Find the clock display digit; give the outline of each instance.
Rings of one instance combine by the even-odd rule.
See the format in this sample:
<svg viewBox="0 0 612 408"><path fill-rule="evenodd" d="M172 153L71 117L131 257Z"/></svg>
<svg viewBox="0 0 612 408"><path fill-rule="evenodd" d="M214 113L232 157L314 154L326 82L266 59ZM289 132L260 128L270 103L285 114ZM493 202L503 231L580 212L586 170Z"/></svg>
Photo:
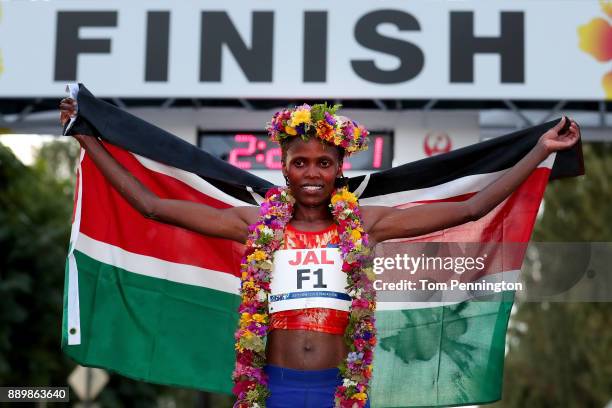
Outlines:
<svg viewBox="0 0 612 408"><path fill-rule="evenodd" d="M282 167L281 159L282 155L281 149L280 147L276 147L267 150L266 155L265 161L265 165L267 169L281 169Z"/></svg>
<svg viewBox="0 0 612 408"><path fill-rule="evenodd" d="M199 147L216 157L226 161L239 168L247 170L280 170L282 166L281 160L282 154L281 149L276 143L269 141L266 132L201 131L199 137ZM393 134L389 132L371 132L370 139L370 148L366 151L347 158L343 161L343 170L378 170L390 168L392 159Z"/></svg>
<svg viewBox="0 0 612 408"><path fill-rule="evenodd" d="M231 150L228 159L229 163L237 167L244 169L252 169L252 163L248 161L240 161L238 157L250 157L255 153L257 140L256 136L249 134L236 134L234 137L234 141L237 143L247 143L247 147L237 147Z"/></svg>
<svg viewBox="0 0 612 408"><path fill-rule="evenodd" d="M374 138L373 149L372 168L377 169L381 168L382 161L383 155L383 145L384 141L382 137L378 136Z"/></svg>

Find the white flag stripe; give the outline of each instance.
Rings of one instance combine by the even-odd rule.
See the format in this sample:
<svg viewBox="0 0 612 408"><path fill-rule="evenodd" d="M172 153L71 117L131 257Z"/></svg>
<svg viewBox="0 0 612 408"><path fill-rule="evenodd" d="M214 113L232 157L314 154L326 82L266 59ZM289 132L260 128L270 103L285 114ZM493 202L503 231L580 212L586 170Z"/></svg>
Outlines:
<svg viewBox="0 0 612 408"><path fill-rule="evenodd" d="M153 278L162 279L178 283L191 285L213 289L236 295L239 295L240 279L229 274L199 267L171 262L152 257L133 253L112 245L95 240L81 233L77 241L76 249L88 256L102 263L118 267L129 272ZM454 291L453 296L454 300L449 302L442 301L438 302L377 302L377 311L417 309L429 308L456 304L474 297L473 293ZM520 270L512 270L484 276L480 279L489 282L517 282Z"/></svg>
<svg viewBox="0 0 612 408"><path fill-rule="evenodd" d="M76 198L74 218L71 230L69 254L68 255L68 270L67 309L66 314L67 320L66 335L68 345L76 345L81 344L80 311L79 297L78 268L74 254L75 247L78 241L82 211L83 172L82 169L82 163L86 153L85 149L81 149L80 152L78 167L77 171L78 179L77 189L78 193Z"/></svg>
<svg viewBox="0 0 612 408"><path fill-rule="evenodd" d="M445 199L472 192L479 192L510 169L505 169L496 172L472 175L463 177L438 185L430 187L359 199L361 205L373 205L396 206L416 201ZM243 206L252 204L239 200L215 187L200 177L192 173L168 166L141 156L134 154L136 158L145 168L174 178L188 185L198 191L232 206ZM552 153L538 165L538 168L545 168L552 169L556 153ZM369 179L368 175L359 188L365 188Z"/></svg>
<svg viewBox="0 0 612 408"><path fill-rule="evenodd" d="M505 169L496 172L472 175L463 177L441 184L425 188L404 191L360 199L360 205L369 205L396 206L417 201L430 200L438 200L445 199L473 192L478 192L503 175L510 169ZM552 169L556 153L553 153L537 167Z"/></svg>
<svg viewBox="0 0 612 408"><path fill-rule="evenodd" d="M165 165L142 156L137 155L132 153L137 160L146 168L152 171L166 175L178 180L185 184L202 193L213 198L235 207L240 206L247 206L252 204L239 200L215 187L197 175L180 169Z"/></svg>
<svg viewBox="0 0 612 408"><path fill-rule="evenodd" d="M102 263L114 266L133 273L154 278L163 279L174 282L208 288L238 295L240 287L240 279L228 273L208 269L195 266L172 262L153 257L130 252L116 246L99 241L80 233L77 243L76 249L88 256Z"/></svg>

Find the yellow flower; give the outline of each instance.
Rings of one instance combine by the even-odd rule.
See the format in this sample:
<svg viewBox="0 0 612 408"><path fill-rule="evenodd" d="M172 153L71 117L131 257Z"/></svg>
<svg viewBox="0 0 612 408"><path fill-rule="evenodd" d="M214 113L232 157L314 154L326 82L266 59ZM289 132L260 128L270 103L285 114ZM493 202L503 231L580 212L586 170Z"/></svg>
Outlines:
<svg viewBox="0 0 612 408"><path fill-rule="evenodd" d="M358 127L357 126L354 130L353 139L357 141L361 134L361 129Z"/></svg>
<svg viewBox="0 0 612 408"><path fill-rule="evenodd" d="M258 249L248 256L247 259L248 262L257 261L261 261L265 259L266 259L266 253L263 251Z"/></svg>
<svg viewBox="0 0 612 408"><path fill-rule="evenodd" d="M361 233L357 230L352 230L351 233L351 239L355 241L359 240L361 237Z"/></svg>
<svg viewBox="0 0 612 408"><path fill-rule="evenodd" d="M364 268L364 271L369 280L373 281L376 279L376 275L371 267L367 268Z"/></svg>
<svg viewBox="0 0 612 408"><path fill-rule="evenodd" d="M367 399L367 395L365 393L361 392L359 393L353 394L351 398L356 399L363 401Z"/></svg>
<svg viewBox="0 0 612 408"><path fill-rule="evenodd" d="M354 203L358 202L356 196L345 188L341 190L339 190L341 191L333 196L332 195L331 201L332 205L334 205L339 201L345 201L348 203Z"/></svg>
<svg viewBox="0 0 612 408"><path fill-rule="evenodd" d="M249 402L254 403L256 403L251 406L255 407L259 407L259 405L255 402L260 398L260 394L257 390L253 389L250 389L246 394L246 398Z"/></svg>
<svg viewBox="0 0 612 408"><path fill-rule="evenodd" d="M266 319L266 316L262 314L253 314L252 317L253 320L259 323L265 323Z"/></svg>
<svg viewBox="0 0 612 408"><path fill-rule="evenodd" d="M331 199L331 204L334 205L340 200L342 199L342 198L341 194L334 194Z"/></svg>
<svg viewBox="0 0 612 408"><path fill-rule="evenodd" d="M254 281L252 279L248 279L250 280L244 282L243 287L243 291L246 291L251 290L256 288Z"/></svg>
<svg viewBox="0 0 612 408"><path fill-rule="evenodd" d="M251 333L251 335L247 337L248 336L242 336L238 341L240 345L243 349L247 349L256 352L263 352L265 349L265 344L262 338Z"/></svg>
<svg viewBox="0 0 612 408"><path fill-rule="evenodd" d="M248 325L251 319L251 315L250 314L245 312L246 313L242 313L240 319L240 324L243 325Z"/></svg>
<svg viewBox="0 0 612 408"><path fill-rule="evenodd" d="M311 121L311 114L309 110L297 110L292 113L292 115L289 124L291 127L295 127L303 123L307 123Z"/></svg>
<svg viewBox="0 0 612 408"><path fill-rule="evenodd" d="M289 134L290 135L296 135L297 133L298 132L294 128L290 126L286 126L285 129L285 133Z"/></svg>
<svg viewBox="0 0 612 408"><path fill-rule="evenodd" d="M348 203L356 203L357 201L357 199L355 195L346 189L345 188L342 192L342 199Z"/></svg>

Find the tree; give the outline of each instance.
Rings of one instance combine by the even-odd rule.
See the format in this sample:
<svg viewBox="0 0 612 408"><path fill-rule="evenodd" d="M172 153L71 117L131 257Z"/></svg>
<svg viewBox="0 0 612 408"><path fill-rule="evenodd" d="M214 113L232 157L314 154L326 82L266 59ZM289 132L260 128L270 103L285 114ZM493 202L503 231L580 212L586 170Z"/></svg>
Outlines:
<svg viewBox="0 0 612 408"><path fill-rule="evenodd" d="M26 167L4 146L0 144L0 294L3 302L0 311L0 385L54 385L65 386L67 368L71 365L68 359L58 354L60 343L61 316L62 310L63 264L66 255L71 213L71 188L67 181L57 180L41 162L32 167Z"/></svg>

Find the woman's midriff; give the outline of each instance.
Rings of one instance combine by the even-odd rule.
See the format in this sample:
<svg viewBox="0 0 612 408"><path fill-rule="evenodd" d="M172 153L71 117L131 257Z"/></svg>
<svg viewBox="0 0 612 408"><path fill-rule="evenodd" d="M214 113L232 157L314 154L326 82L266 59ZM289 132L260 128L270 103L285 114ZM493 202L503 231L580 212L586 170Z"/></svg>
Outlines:
<svg viewBox="0 0 612 408"><path fill-rule="evenodd" d="M276 329L268 333L267 340L266 358L268 363L274 365L287 368L303 370L317 370L331 368L338 366L342 360L346 358L348 350L344 342L343 335L320 332L308 330L292 330Z"/></svg>

